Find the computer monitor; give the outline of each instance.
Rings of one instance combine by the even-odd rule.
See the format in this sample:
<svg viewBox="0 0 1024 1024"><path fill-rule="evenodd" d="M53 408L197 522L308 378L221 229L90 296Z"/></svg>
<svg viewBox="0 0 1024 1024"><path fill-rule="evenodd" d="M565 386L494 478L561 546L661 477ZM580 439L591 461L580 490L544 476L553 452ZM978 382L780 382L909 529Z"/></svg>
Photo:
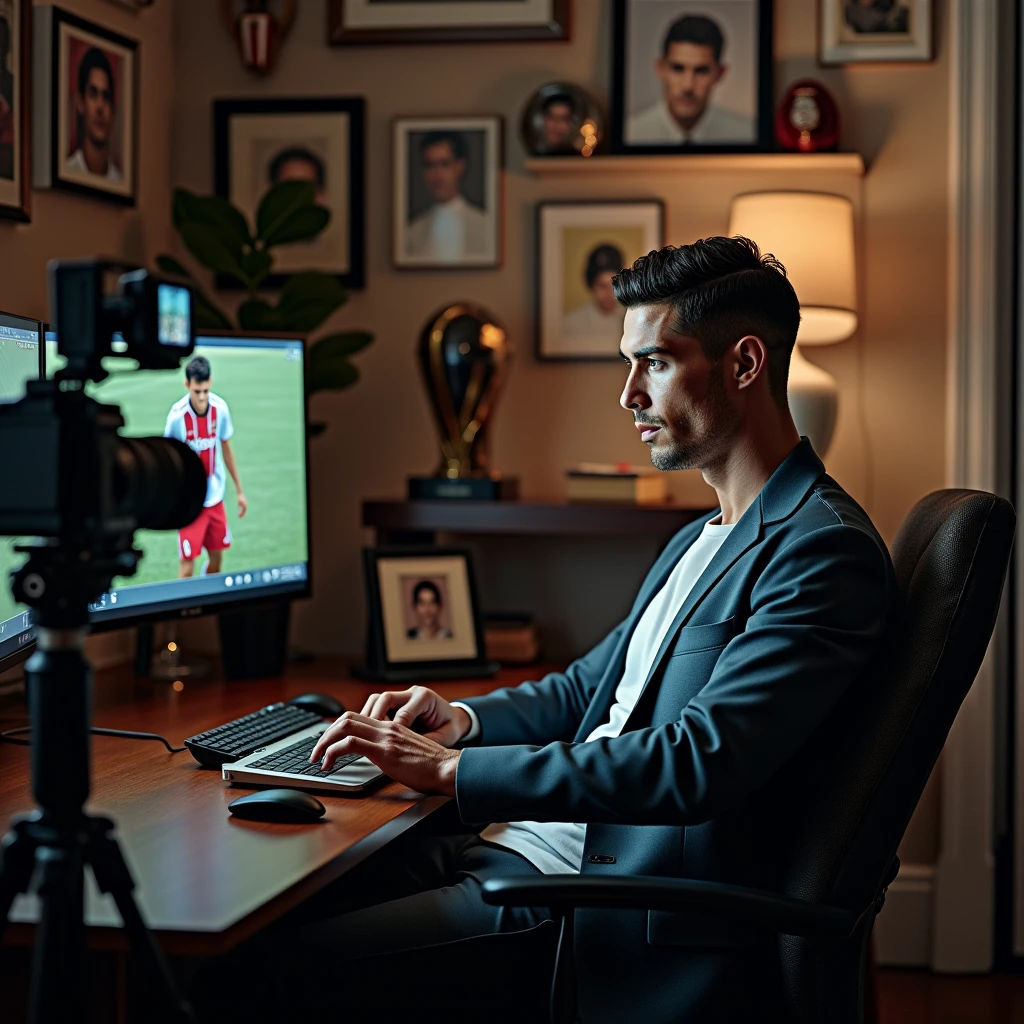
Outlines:
<svg viewBox="0 0 1024 1024"><path fill-rule="evenodd" d="M180 531L137 531L135 545L145 552L135 576L119 579L89 610L94 629L119 628L145 620L198 614L281 597L301 597L309 594L309 537L304 347L301 338L284 335L253 335L208 332L197 335L195 352L180 368L166 371L136 370L113 374L87 391L99 400L119 405L126 421L124 434L175 436L189 444L202 457L208 473L207 504L199 521ZM45 332L48 376L63 362L56 357L56 334ZM237 473L248 505L242 515L234 478Z"/></svg>
<svg viewBox="0 0 1024 1024"><path fill-rule="evenodd" d="M6 313L0 312L0 403L16 402L24 396L26 382L39 376L41 369L42 348L40 343L41 326L38 321ZM10 573L25 561L25 556L14 552L16 538L0 537L0 672L10 667L26 653L33 640L28 609L15 603L10 590ZM5 485L12 485L13 481L6 481Z"/></svg>

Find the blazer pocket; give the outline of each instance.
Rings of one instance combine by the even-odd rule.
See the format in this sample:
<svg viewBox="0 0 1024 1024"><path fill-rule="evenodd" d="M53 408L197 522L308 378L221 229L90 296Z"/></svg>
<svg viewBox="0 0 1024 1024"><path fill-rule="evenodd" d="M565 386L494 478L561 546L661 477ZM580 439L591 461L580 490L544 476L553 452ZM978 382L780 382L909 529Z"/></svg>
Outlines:
<svg viewBox="0 0 1024 1024"><path fill-rule="evenodd" d="M680 629L676 642L671 651L671 657L724 647L734 635L735 616L729 619L709 624L686 626Z"/></svg>

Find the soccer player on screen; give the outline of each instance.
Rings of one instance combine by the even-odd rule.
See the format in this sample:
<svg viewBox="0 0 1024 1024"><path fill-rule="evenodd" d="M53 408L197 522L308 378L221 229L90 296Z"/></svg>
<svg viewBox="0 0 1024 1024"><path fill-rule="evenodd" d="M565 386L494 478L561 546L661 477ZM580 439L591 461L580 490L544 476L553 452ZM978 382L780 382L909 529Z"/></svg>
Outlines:
<svg viewBox="0 0 1024 1024"><path fill-rule="evenodd" d="M225 470L230 474L236 488L239 518L245 517L248 503L242 488L233 452L229 442L233 434L233 425L227 402L211 392L211 367L206 357L196 356L185 367L186 395L172 406L166 421L164 436L175 438L189 445L201 458L207 473L207 494L201 514L191 525L179 531L179 578L193 577L195 559L204 547L209 558L202 572L217 573L221 571L224 550L231 546L231 538L224 507Z"/></svg>

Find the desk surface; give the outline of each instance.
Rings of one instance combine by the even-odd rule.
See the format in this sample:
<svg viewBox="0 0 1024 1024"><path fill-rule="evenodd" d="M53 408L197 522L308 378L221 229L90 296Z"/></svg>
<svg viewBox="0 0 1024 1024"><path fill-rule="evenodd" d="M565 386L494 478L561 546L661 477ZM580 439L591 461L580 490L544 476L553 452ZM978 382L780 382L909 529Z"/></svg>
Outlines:
<svg viewBox="0 0 1024 1024"><path fill-rule="evenodd" d="M218 771L201 769L188 752L170 754L159 742L92 736L92 794L86 809L111 816L137 886L135 894L145 919L167 951L201 955L225 951L316 892L446 802L446 797L426 797L391 782L362 797L321 796L328 810L317 825L286 825L240 821L229 814L226 804L251 788L225 785ZM322 662L289 671L283 679L246 682L195 681L177 693L166 684L133 684L127 671L99 676L94 725L161 733L179 747L185 738L269 704L310 690L333 694L349 709L359 710L374 685L346 679L342 667ZM11 815L32 809L28 748L0 743L0 830L4 830ZM96 892L90 875L87 893L87 921L93 928L91 944L98 948L123 948L120 919L111 899ZM537 677L546 669L536 667L503 669L494 679L430 684L451 700ZM30 943L37 906L33 897L21 897L15 904L6 942ZM16 709L0 710L0 729L25 723Z"/></svg>

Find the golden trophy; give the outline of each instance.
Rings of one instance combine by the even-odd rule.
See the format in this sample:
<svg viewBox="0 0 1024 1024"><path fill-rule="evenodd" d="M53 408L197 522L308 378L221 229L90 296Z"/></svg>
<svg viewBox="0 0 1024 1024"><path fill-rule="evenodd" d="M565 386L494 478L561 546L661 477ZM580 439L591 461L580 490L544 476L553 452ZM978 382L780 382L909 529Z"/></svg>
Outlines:
<svg viewBox="0 0 1024 1024"><path fill-rule="evenodd" d="M443 498L489 500L516 498L516 479L503 477L489 467L488 426L507 372L511 352L505 329L488 311L472 303L457 303L432 316L422 331L418 349L420 367L440 437L441 457L439 468L433 477L409 477L408 486L409 500Z"/></svg>

